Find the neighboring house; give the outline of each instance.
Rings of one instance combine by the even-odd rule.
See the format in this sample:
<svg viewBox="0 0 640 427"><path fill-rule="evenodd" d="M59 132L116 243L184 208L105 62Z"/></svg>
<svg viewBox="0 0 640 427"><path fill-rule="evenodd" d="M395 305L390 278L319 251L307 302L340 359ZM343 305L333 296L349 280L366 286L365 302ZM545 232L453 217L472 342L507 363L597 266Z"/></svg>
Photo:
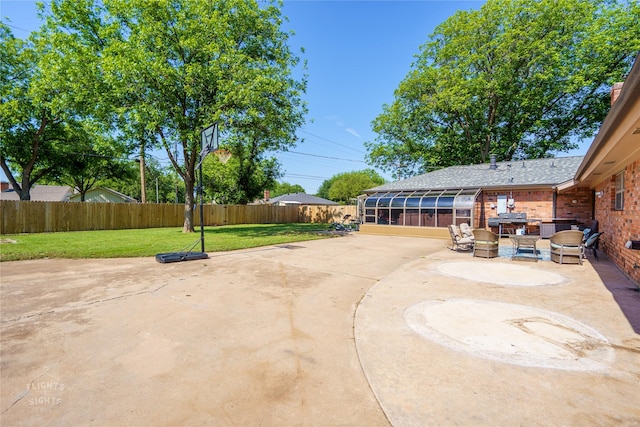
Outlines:
<svg viewBox="0 0 640 427"><path fill-rule="evenodd" d="M73 189L67 186L41 185L36 184L31 188L30 193L31 201L68 201L70 196L73 194ZM20 200L19 196L8 183L2 183L2 190L0 193L0 200Z"/></svg>
<svg viewBox="0 0 640 427"><path fill-rule="evenodd" d="M36 184L30 190L31 201L58 201L64 202L68 201L75 202L80 202L80 194L76 192L73 188L67 186L41 185ZM86 194L85 202L130 203L137 203L137 200L113 190L107 188L99 187L89 190ZM2 190L0 193L0 200L20 200L16 192L6 183L2 183Z"/></svg>
<svg viewBox="0 0 640 427"><path fill-rule="evenodd" d="M85 194L85 202L121 203L137 203L137 200L128 196L111 189L102 187L98 187L90 190ZM74 193L68 200L72 202L81 202L81 195L78 193Z"/></svg>
<svg viewBox="0 0 640 427"><path fill-rule="evenodd" d="M396 234L392 229L400 227L414 227L411 232L403 230L402 234L448 237L446 227L451 224L469 223L473 228L492 228L498 231L498 226L491 220L499 218L499 214L516 213L526 216L527 233L539 233L542 227L550 234L558 229L589 224L593 217L593 194L586 187L558 193L559 186L572 178L583 160L582 156L496 162L493 158L490 163L466 166L454 166L369 189L360 199L364 232L369 231L367 225L383 226L387 231L380 234Z"/></svg>
<svg viewBox="0 0 640 427"><path fill-rule="evenodd" d="M304 193L295 193L293 194L287 194L275 197L270 199L266 201L266 203L279 206L294 205L339 205L336 202Z"/></svg>
<svg viewBox="0 0 640 427"><path fill-rule="evenodd" d="M604 232L600 240L601 248L616 265L638 283L640 283L640 244L627 246L627 241L640 241L640 55L638 55L634 65L623 84L616 84L612 90L612 107L585 156L573 179L565 184L561 191L572 191L576 188L587 187L595 194L595 218L599 223L599 231Z"/></svg>

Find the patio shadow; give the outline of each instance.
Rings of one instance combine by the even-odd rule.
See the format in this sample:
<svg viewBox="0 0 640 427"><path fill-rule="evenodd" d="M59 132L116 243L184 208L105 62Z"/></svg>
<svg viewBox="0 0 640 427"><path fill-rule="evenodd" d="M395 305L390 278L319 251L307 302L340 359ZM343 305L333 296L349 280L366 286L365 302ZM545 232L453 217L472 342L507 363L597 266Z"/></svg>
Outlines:
<svg viewBox="0 0 640 427"><path fill-rule="evenodd" d="M588 258L604 285L609 291L627 319L635 333L640 334L640 297L640 290L635 285L632 280L625 275L621 270L600 251L599 261L595 261L592 256Z"/></svg>

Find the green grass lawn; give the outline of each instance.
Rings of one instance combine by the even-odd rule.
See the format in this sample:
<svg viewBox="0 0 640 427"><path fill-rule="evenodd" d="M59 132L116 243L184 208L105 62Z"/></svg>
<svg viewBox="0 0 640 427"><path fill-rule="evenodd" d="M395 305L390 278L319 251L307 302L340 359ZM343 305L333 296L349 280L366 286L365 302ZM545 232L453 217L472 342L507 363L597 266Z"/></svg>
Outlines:
<svg viewBox="0 0 640 427"><path fill-rule="evenodd" d="M200 251L200 231L197 227L195 233L183 233L181 228L154 228L149 229L91 231L6 235L0 236L0 261L5 261L46 258L109 258L154 256L159 253L186 251L193 247L193 251ZM216 252L325 238L332 235L319 232L328 230L328 224L294 223L296 224L239 225L214 227L205 227L205 252Z"/></svg>

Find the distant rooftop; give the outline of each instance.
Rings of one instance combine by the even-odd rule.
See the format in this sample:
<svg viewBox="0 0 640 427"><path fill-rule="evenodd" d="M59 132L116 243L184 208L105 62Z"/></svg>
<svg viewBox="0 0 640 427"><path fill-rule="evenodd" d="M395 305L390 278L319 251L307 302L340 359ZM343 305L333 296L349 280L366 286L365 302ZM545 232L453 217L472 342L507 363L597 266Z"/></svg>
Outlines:
<svg viewBox="0 0 640 427"><path fill-rule="evenodd" d="M275 197L268 200L267 203L272 204L290 204L313 205L335 205L339 204L333 201L322 198L304 193L294 193L292 194L287 194Z"/></svg>
<svg viewBox="0 0 640 427"><path fill-rule="evenodd" d="M30 196L32 201L67 201L73 193L73 189L68 186L44 185L35 184L30 191ZM9 185L8 189L0 193L0 200L18 200L20 199L17 193Z"/></svg>

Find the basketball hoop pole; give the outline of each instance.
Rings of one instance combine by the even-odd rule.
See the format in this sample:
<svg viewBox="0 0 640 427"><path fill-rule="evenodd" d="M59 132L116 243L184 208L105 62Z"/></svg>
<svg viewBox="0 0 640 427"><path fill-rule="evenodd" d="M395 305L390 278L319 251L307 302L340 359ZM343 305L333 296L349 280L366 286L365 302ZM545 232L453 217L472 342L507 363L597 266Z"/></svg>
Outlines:
<svg viewBox="0 0 640 427"><path fill-rule="evenodd" d="M203 204L204 198L204 193L202 190L202 163L207 155L208 154L218 149L218 123L215 123L200 132L200 152L198 166L198 170L200 177L198 180L198 193L200 197L200 246L202 247L202 251L204 254L204 208Z"/></svg>
<svg viewBox="0 0 640 427"><path fill-rule="evenodd" d="M203 175L202 160L199 165L199 185L200 207L200 232L201 248L201 252L205 252L204 232L203 213ZM202 144L202 139L201 142L201 150L203 149Z"/></svg>
<svg viewBox="0 0 640 427"><path fill-rule="evenodd" d="M217 150L218 146L218 126L216 122L213 125L209 126L201 131L201 147L198 165L197 165L199 173L198 194L200 198L200 229L201 251L205 253L204 232L203 196L203 171L202 164L206 156L211 152Z"/></svg>

